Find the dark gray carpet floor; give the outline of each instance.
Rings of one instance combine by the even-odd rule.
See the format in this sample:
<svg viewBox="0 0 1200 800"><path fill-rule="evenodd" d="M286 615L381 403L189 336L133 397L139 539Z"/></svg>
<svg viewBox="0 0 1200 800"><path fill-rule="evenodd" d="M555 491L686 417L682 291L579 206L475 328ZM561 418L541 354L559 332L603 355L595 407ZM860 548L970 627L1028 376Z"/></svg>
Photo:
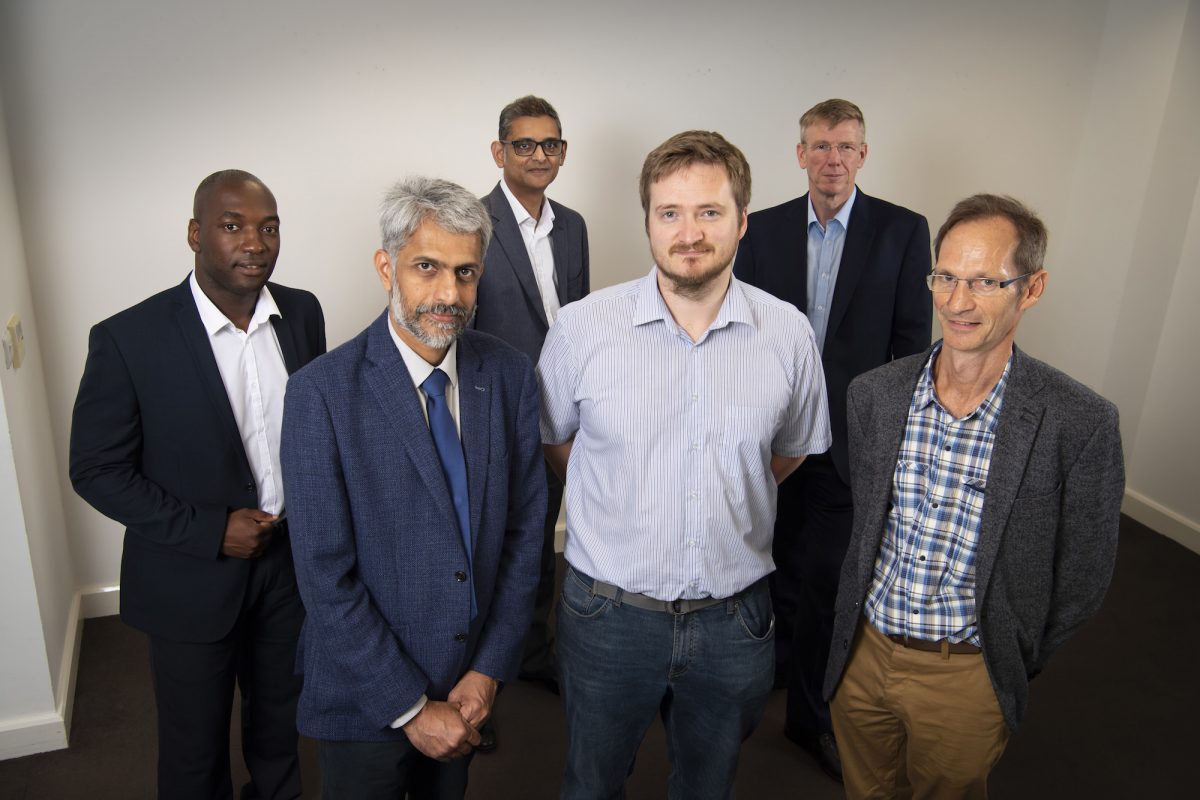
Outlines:
<svg viewBox="0 0 1200 800"><path fill-rule="evenodd" d="M1028 800L1071 798L1200 798L1200 669L1200 556L1126 518L1114 581L1101 613L1056 655L1043 675L1032 684L1030 713L992 776L992 797ZM0 797L4 800L152 798L155 760L154 714L144 637L111 617L88 620L85 625L70 749L0 762ZM500 746L496 753L477 756L472 764L470 798L555 798L565 756L565 724L558 698L535 685L516 683L506 689L497 708ZM814 800L842 797L839 785L826 778L809 758L781 736L784 694L774 693L762 724L743 749L737 785L739 798L803 798ZM654 728L642 747L629 788L630 800L655 799L665 796L665 749L660 726ZM319 778L313 742L301 741L307 796L319 797ZM237 751L235 721L235 786L246 779Z"/></svg>

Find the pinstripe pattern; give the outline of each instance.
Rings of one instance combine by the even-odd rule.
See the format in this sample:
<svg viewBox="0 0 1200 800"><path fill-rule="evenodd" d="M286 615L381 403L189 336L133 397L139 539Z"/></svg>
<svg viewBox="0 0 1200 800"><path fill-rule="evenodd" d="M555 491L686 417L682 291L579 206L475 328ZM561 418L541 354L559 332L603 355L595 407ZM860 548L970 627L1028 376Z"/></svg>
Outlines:
<svg viewBox="0 0 1200 800"><path fill-rule="evenodd" d="M893 477L890 509L866 604L867 617L879 631L929 640L967 641L979 646L975 599L975 565L986 487L997 423L1011 364L1011 358L996 386L972 413L958 420L941 406L934 391L932 367L941 346L937 345L927 361L914 391Z"/></svg>
<svg viewBox="0 0 1200 800"><path fill-rule="evenodd" d="M810 325L794 307L733 278L718 316L696 344L675 324L658 290L656 269L649 276L600 291L563 308L544 345L538 371L542 392L542 438L546 443L562 443L574 436L565 490L568 515L566 560L585 573L621 588L664 600L726 597L743 589L774 569L770 554L777 490L770 469L771 454L794 457L826 451L831 443L824 380Z"/></svg>

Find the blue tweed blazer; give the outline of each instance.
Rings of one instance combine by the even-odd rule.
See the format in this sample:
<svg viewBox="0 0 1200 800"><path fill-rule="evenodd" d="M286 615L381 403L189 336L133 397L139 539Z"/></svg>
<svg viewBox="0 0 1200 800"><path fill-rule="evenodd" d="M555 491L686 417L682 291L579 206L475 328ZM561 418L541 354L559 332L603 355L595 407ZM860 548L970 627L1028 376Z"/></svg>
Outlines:
<svg viewBox="0 0 1200 800"><path fill-rule="evenodd" d="M423 695L441 701L469 668L504 681L513 674L529 624L538 571L546 493L538 426L539 403L533 370L528 358L488 334L465 330L458 345L460 427L468 475L477 617L470 619L470 585L462 579L469 568L448 489L417 392L389 332L386 311L358 336L293 375L287 386L281 448L287 509L298 584L307 613L297 658L305 679L298 712L298 729L307 736L331 740L381 741L405 736L388 726Z"/></svg>
<svg viewBox="0 0 1200 800"><path fill-rule="evenodd" d="M1117 408L1113 404L1056 369L1014 348L1014 357L1002 404L988 478L975 566L976 604L983 654L996 696L1010 730L1016 730L1026 710L1029 680L1040 672L1053 652L1098 609L1109 584L1115 561L1124 472ZM870 585L886 522L896 462L913 391L931 350L889 363L854 379L848 390L849 452L855 515L851 543L841 571L831 652L826 674L825 697L831 699L844 670Z"/></svg>

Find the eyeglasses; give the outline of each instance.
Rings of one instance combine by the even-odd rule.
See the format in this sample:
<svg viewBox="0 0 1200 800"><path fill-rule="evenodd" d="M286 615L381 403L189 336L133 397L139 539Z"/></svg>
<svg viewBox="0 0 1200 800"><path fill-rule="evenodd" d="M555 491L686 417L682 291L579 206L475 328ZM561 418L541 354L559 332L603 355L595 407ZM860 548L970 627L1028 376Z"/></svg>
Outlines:
<svg viewBox="0 0 1200 800"><path fill-rule="evenodd" d="M986 296L993 295L1012 284L1035 273L1031 272L1010 279L1002 280L988 277L962 278L943 273L932 272L926 276L926 283L932 293L952 293L960 282L965 284L969 292L977 296Z"/></svg>
<svg viewBox="0 0 1200 800"><path fill-rule="evenodd" d="M829 155L835 148L842 158L848 158L855 155L859 152L861 145L852 143L840 143L835 145L827 142L820 142L804 146L812 153L823 157Z"/></svg>
<svg viewBox="0 0 1200 800"><path fill-rule="evenodd" d="M566 141L558 138L549 138L539 141L528 138L513 140L500 140L502 144L511 145L515 153L519 156L525 157L533 155L539 145L546 156L556 156L566 147Z"/></svg>

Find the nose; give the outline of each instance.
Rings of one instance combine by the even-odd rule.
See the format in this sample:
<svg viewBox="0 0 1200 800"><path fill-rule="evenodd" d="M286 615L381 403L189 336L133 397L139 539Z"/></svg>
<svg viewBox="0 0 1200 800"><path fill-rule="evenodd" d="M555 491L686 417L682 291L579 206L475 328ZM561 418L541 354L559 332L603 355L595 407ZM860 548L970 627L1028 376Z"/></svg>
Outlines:
<svg viewBox="0 0 1200 800"><path fill-rule="evenodd" d="M433 287L433 302L446 305L459 305L459 284L453 270L449 269L443 269L439 273Z"/></svg>
<svg viewBox="0 0 1200 800"><path fill-rule="evenodd" d="M703 228L699 225L694 217L685 214L683 215L682 224L679 233L681 238L684 243L690 245L700 242L704 237L704 233Z"/></svg>
<svg viewBox="0 0 1200 800"><path fill-rule="evenodd" d="M840 165L842 161L842 154L839 146L835 146L830 147L828 161L834 165Z"/></svg>
<svg viewBox="0 0 1200 800"><path fill-rule="evenodd" d="M962 280L957 280L945 304L949 310L957 312L969 309L974 305L974 296L969 290L966 281Z"/></svg>
<svg viewBox="0 0 1200 800"><path fill-rule="evenodd" d="M266 250L265 242L262 233L257 227L249 226L243 228L243 236L242 245L245 252L250 253L260 253Z"/></svg>

